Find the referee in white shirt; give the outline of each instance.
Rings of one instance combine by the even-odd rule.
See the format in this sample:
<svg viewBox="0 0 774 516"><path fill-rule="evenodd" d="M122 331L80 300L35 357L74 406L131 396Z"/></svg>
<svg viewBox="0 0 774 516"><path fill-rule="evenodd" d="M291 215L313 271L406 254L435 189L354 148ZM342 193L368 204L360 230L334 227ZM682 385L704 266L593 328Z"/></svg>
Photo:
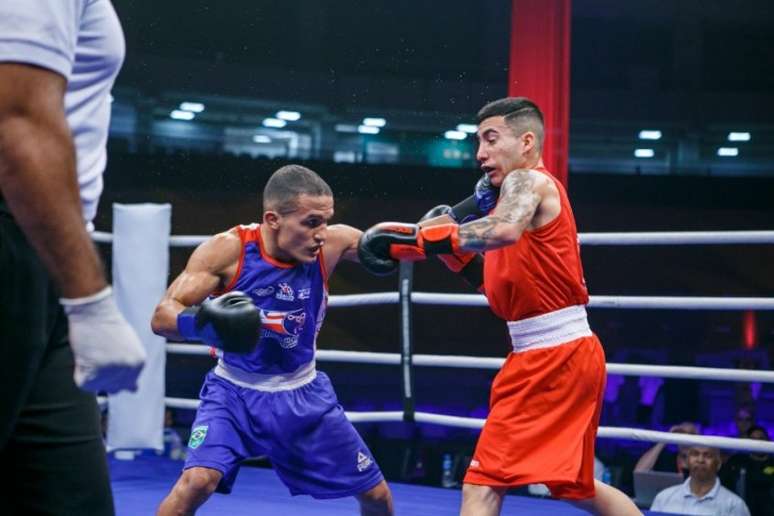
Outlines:
<svg viewBox="0 0 774 516"><path fill-rule="evenodd" d="M666 489L657 494L651 506L652 511L690 515L727 516L750 516L750 512L744 501L734 493L721 485L717 475L721 465L720 451L716 448L704 447L692 447L688 449L687 463L690 475L683 483Z"/></svg>
<svg viewBox="0 0 774 516"><path fill-rule="evenodd" d="M117 309L99 257L86 229L95 215L101 191L110 113L110 90L124 58L124 41L120 24L110 0L0 0L0 357L0 465L5 474L0 486L0 510L3 514L112 515L114 511L95 393L135 389L146 356L142 344Z"/></svg>

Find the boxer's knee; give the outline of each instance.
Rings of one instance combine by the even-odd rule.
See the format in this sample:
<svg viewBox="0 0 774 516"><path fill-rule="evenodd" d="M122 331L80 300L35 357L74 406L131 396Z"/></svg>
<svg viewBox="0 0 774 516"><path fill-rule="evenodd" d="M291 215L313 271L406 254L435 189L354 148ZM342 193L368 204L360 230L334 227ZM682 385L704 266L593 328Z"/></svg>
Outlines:
<svg viewBox="0 0 774 516"><path fill-rule="evenodd" d="M393 505L391 492L386 482L384 480L373 488L357 496L359 502L361 507L361 514L371 516L388 516L393 514Z"/></svg>
<svg viewBox="0 0 774 516"><path fill-rule="evenodd" d="M194 514L195 510L207 500L217 487L223 475L217 470L201 467L196 467L185 470L170 493L161 504L157 513L158 516Z"/></svg>
<svg viewBox="0 0 774 516"><path fill-rule="evenodd" d="M179 481L179 486L183 491L198 495L204 495L208 496L214 492L223 476L221 472L213 469L201 467L194 467L189 469L185 470Z"/></svg>
<svg viewBox="0 0 774 516"><path fill-rule="evenodd" d="M464 483L462 490L462 499L461 515L466 516L486 516L499 514L502 506L503 498L507 489L502 487L496 487Z"/></svg>

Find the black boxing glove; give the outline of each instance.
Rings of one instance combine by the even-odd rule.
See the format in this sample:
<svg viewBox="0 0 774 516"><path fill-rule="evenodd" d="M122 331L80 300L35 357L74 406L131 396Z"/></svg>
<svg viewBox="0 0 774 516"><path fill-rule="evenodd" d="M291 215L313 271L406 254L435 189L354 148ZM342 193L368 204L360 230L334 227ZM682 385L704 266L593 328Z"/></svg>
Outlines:
<svg viewBox="0 0 774 516"><path fill-rule="evenodd" d="M179 334L186 340L202 341L205 343L228 352L245 353L252 351L258 342L261 325L260 312L248 295L238 291L231 291L217 298L205 300L200 306L188 307L177 316L177 326Z"/></svg>

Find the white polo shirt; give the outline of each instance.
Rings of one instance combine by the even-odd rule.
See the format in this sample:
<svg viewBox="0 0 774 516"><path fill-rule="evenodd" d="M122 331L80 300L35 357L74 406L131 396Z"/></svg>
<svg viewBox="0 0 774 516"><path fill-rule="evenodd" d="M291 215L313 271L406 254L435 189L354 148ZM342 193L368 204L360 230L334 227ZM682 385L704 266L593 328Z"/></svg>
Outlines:
<svg viewBox="0 0 774 516"><path fill-rule="evenodd" d="M701 497L697 497L690 491L690 476L684 483L670 487L658 493L653 502L650 510L655 511L688 515L727 516L750 516L750 513L744 501L733 492L720 485L719 479L715 479L715 485L710 491Z"/></svg>
<svg viewBox="0 0 774 516"><path fill-rule="evenodd" d="M94 218L103 187L102 176L106 163L106 146L110 117L110 91L122 64L125 52L124 36L117 16L110 0L1 0L0 5L0 62L13 62L31 64L54 71L67 79L65 102L66 117L73 135L76 151L77 168L84 221L89 222Z"/></svg>

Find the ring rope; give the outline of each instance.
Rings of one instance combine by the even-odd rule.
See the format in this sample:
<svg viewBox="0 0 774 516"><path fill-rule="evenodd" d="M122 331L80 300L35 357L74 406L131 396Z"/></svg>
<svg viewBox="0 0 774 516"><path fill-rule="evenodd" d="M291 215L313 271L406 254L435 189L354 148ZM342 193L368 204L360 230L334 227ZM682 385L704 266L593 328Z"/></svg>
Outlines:
<svg viewBox="0 0 774 516"><path fill-rule="evenodd" d="M754 297L700 297L678 296L590 296L589 308L641 309L673 309L696 310L774 310L774 298ZM412 292L411 299L413 303L425 305L462 306L474 306L487 307L488 303L485 296L478 294L458 294L419 292ZM385 304L397 304L399 297L397 292L380 292L375 293L340 295L329 296L329 307L350 307Z"/></svg>
<svg viewBox="0 0 774 516"><path fill-rule="evenodd" d="M591 233L578 233L581 245L721 245L744 244L774 244L774 231L691 231L687 232L613 232Z"/></svg>
<svg viewBox="0 0 774 516"><path fill-rule="evenodd" d="M684 434L623 427L607 427L603 426L598 429L597 437L621 439L682 445L709 446L726 449L764 453L774 453L774 442L751 439L733 438L728 437ZM458 416L452 416L423 412L415 412L415 422L451 427L474 429L479 429L483 427L485 419ZM383 422L402 422L404 413L400 411L375 411L371 412L345 412L348 419L354 423ZM201 400L167 397L164 404L169 408L188 409L197 409Z"/></svg>
<svg viewBox="0 0 774 516"><path fill-rule="evenodd" d="M750 297L697 297L675 296L590 296L589 308L648 309L720 310L774 310L774 298ZM427 304L451 306L489 306L485 296L478 294L448 294L421 292L412 292L412 301L417 304ZM344 300L333 306L355 306L360 301L354 298Z"/></svg>
<svg viewBox="0 0 774 516"><path fill-rule="evenodd" d="M774 244L774 231L695 231L673 232L612 232L578 233L579 240L582 245L724 245L747 244ZM195 247L210 237L206 235L174 235L169 238L171 247ZM91 234L93 240L98 243L112 243L112 233L94 230Z"/></svg>
<svg viewBox="0 0 774 516"><path fill-rule="evenodd" d="M774 383L774 371L770 371L682 366L672 366L637 364L607 363L607 374L617 374L627 376L652 376L666 378L675 378L699 380L730 381ZM477 357L469 356L417 354L412 356L412 364L418 366L490 369L499 369L504 362L504 358ZM336 350L316 350L316 360L330 362L363 363L374 365L399 365L401 361L400 354ZM197 344L168 343L167 348L168 353L192 355L209 355L209 347Z"/></svg>

